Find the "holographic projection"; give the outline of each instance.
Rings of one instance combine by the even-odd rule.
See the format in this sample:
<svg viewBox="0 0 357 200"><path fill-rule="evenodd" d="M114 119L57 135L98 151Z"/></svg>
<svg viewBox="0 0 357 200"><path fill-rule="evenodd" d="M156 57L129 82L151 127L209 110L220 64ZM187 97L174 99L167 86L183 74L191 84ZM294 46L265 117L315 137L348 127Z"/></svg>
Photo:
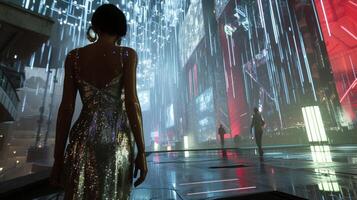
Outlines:
<svg viewBox="0 0 357 200"><path fill-rule="evenodd" d="M229 112L231 129L233 134L247 133L253 107L258 107L267 121L266 132L297 131L304 125L301 107L315 105L320 106L323 111L324 120L329 124L337 124L335 119L337 115L335 111L338 107L335 97L334 85L331 84L332 78L329 74L329 65L323 58L324 47L319 32L313 7L310 3L304 3L300 1L267 1L257 0L255 1L218 1L218 5L228 4L224 9L217 7L216 11L219 24L220 38L224 64Z"/></svg>
<svg viewBox="0 0 357 200"><path fill-rule="evenodd" d="M203 12L202 3L200 0L193 0L185 16L185 18L183 22L182 23L179 34L180 35L179 40L180 40L179 45L180 54L181 62L184 65L204 36L205 35L204 28Z"/></svg>
<svg viewBox="0 0 357 200"><path fill-rule="evenodd" d="M330 1L314 0L320 23L321 33L328 52L330 62L334 76L339 99L343 109L344 124L350 124L356 120L357 104L357 24L356 20L357 16L357 1L352 0L346 1Z"/></svg>

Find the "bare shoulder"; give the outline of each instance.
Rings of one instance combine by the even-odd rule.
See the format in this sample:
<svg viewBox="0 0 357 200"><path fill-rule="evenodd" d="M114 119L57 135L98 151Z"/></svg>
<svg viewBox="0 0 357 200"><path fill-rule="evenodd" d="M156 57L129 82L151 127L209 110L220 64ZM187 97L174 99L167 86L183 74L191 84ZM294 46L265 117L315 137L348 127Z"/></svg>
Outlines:
<svg viewBox="0 0 357 200"><path fill-rule="evenodd" d="M67 57L70 57L75 56L76 52L77 51L79 51L77 49L73 49L67 53Z"/></svg>
<svg viewBox="0 0 357 200"><path fill-rule="evenodd" d="M77 48L75 49L74 49L68 52L66 57L65 64L69 66L73 66L72 65L75 61L75 60L77 57L78 52L78 48Z"/></svg>
<svg viewBox="0 0 357 200"><path fill-rule="evenodd" d="M125 54L127 54L129 58L133 58L136 59L137 57L137 52L132 48L124 46L119 46L118 48L122 50Z"/></svg>
<svg viewBox="0 0 357 200"><path fill-rule="evenodd" d="M68 52L67 57L67 58L72 59L76 58L78 55L78 53L81 48L74 48L76 49L72 49L72 50Z"/></svg>

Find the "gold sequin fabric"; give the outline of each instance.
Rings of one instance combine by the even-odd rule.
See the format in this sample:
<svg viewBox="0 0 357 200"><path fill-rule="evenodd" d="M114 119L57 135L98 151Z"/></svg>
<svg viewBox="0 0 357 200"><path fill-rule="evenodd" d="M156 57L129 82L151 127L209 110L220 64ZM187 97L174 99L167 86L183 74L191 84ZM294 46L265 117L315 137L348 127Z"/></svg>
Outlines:
<svg viewBox="0 0 357 200"><path fill-rule="evenodd" d="M98 88L80 78L78 70L74 70L74 75L83 105L81 113L79 117L71 129L69 137L69 143L66 149L65 160L65 199L85 200L105 200L121 200L129 198L132 182L133 160L133 150L131 133L127 117L125 113L122 96L123 90L122 74L120 74L113 79L103 88ZM73 67L77 69L77 64Z"/></svg>

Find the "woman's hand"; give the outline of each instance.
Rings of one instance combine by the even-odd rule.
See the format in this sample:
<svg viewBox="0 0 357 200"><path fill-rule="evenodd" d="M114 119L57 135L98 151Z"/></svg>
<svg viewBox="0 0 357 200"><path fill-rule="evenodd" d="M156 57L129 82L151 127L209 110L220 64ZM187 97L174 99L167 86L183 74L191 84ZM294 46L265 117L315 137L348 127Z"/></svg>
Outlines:
<svg viewBox="0 0 357 200"><path fill-rule="evenodd" d="M63 187L63 175L64 163L63 159L56 159L54 162L51 172L50 177L50 185L54 186L55 187Z"/></svg>
<svg viewBox="0 0 357 200"><path fill-rule="evenodd" d="M136 178L138 173L138 170L140 170L140 175L138 179L134 182L134 186L136 187L142 183L143 183L146 177L148 171L147 167L147 163L145 153L143 152L139 153L138 152L136 159L135 158L135 163L134 178Z"/></svg>

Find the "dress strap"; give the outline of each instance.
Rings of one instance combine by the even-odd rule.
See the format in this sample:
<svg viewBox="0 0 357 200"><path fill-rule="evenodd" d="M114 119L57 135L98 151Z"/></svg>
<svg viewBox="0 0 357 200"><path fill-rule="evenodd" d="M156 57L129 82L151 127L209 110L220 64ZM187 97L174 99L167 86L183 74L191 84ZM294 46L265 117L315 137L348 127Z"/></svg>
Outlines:
<svg viewBox="0 0 357 200"><path fill-rule="evenodd" d="M118 46L121 48L119 48L119 52L117 53L119 53L120 61L120 66L123 73L123 65L124 67L123 58L123 47Z"/></svg>

